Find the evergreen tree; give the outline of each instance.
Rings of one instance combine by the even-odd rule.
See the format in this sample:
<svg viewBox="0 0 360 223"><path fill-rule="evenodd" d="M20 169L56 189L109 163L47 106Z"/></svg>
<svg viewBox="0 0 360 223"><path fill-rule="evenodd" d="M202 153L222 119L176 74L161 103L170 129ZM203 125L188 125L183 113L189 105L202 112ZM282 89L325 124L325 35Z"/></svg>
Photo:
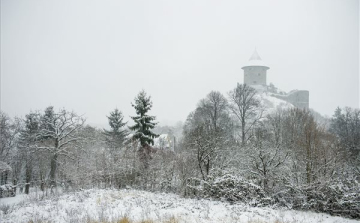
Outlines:
<svg viewBox="0 0 360 223"><path fill-rule="evenodd" d="M40 129L44 130L50 133L50 132L54 132L54 127L53 129L55 118L54 106L50 106L46 108L43 115L41 115L40 122ZM52 135L48 134L48 135L43 136L41 140L46 140L53 139Z"/></svg>
<svg viewBox="0 0 360 223"><path fill-rule="evenodd" d="M136 111L137 116L131 117L134 121L135 123L136 124L128 128L131 130L136 132L134 134L132 139L139 140L142 147L144 148L155 143L153 139L158 137L159 135L155 134L150 130L153 129L157 123L154 122L155 118L155 116L150 116L146 114L151 110L152 106L151 97L146 95L146 91L141 91L137 96L135 99L135 104L132 104Z"/></svg>
<svg viewBox="0 0 360 223"><path fill-rule="evenodd" d="M24 127L20 133L19 142L19 148L21 149L22 153L22 157L24 161L25 165L25 193L28 194L30 188L30 184L32 180L33 168L33 162L35 158L34 155L35 145L38 140L37 133L38 135L40 124L40 120L39 116L41 116L37 113L31 112L31 113L25 116L24 125Z"/></svg>
<svg viewBox="0 0 360 223"><path fill-rule="evenodd" d="M338 136L343 147L350 152L351 159L360 156L360 109L354 109L347 107L343 109L338 107L335 112L331 120L330 131L331 132Z"/></svg>
<svg viewBox="0 0 360 223"><path fill-rule="evenodd" d="M120 148L123 144L126 138L127 134L127 130L123 129L123 128L126 124L127 123L123 122L123 118L124 118L121 112L117 109L113 110L115 111L110 112L110 116L107 116L111 130L105 130L104 128L104 132L106 143L110 148Z"/></svg>

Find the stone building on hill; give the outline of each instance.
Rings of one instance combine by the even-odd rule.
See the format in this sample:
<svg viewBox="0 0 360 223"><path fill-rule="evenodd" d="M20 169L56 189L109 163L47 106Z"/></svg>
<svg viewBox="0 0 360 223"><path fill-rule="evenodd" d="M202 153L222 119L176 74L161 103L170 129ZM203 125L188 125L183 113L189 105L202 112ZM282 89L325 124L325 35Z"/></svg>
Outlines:
<svg viewBox="0 0 360 223"><path fill-rule="evenodd" d="M246 65L241 68L244 70L244 83L254 88L259 91L268 91L269 86L267 84L267 70L271 68L265 65L255 48L255 50L253 54ZM295 107L309 109L309 91L305 90L293 90L286 94L282 94L272 93L270 95L277 98L288 102L294 105Z"/></svg>

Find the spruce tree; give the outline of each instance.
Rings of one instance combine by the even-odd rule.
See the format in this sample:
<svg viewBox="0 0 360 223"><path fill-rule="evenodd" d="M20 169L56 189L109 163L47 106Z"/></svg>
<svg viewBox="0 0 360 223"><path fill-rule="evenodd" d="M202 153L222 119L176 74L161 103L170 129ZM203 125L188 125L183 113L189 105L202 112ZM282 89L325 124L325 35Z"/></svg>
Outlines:
<svg viewBox="0 0 360 223"><path fill-rule="evenodd" d="M110 130L106 130L104 129L105 140L107 145L111 148L120 148L123 144L126 138L127 134L127 130L123 129L123 128L126 124L127 123L123 122L123 118L124 118L121 112L117 109L116 109L112 112L110 112L110 116L107 116L109 124L111 129Z"/></svg>
<svg viewBox="0 0 360 223"><path fill-rule="evenodd" d="M135 99L135 103L131 105L135 108L137 116L131 117L135 123L134 125L129 127L130 130L135 131L134 136L133 134L133 139L138 140L139 140L142 147L144 148L151 145L154 145L154 138L156 138L160 135L155 134L150 130L153 129L157 123L153 121L155 121L155 116L150 116L146 114L151 110L152 106L151 97L146 95L146 92L143 90L137 95Z"/></svg>
<svg viewBox="0 0 360 223"><path fill-rule="evenodd" d="M29 194L30 184L32 180L33 170L33 160L35 159L34 154L34 148L38 139L38 137L40 122L39 114L37 113L31 112L31 113L25 116L24 125L24 126L20 133L19 139L19 143L18 145L21 150L23 159L24 159L25 163L25 194Z"/></svg>
<svg viewBox="0 0 360 223"><path fill-rule="evenodd" d="M52 106L50 106L46 108L43 115L41 115L40 120L40 129L47 131L48 133L53 132L55 131L53 127L54 126L54 122L56 118L56 115L54 111L54 107ZM44 134L44 136L39 140L44 140L53 139L52 135L50 134Z"/></svg>

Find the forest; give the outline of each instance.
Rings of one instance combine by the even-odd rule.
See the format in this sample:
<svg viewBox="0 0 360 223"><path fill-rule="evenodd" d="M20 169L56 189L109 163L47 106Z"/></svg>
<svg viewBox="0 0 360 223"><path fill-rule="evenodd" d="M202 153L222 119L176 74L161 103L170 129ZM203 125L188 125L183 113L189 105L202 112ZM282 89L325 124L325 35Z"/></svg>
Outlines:
<svg viewBox="0 0 360 223"><path fill-rule="evenodd" d="M186 197L212 199L233 203L242 202L258 207L270 206L283 207L298 210L309 210L352 218L360 219L360 125L360 110L348 107L335 109L332 118L327 118L312 110L279 107L270 111L258 96L256 90L246 85L239 84L225 95L216 91L212 91L199 101L195 110L189 114L181 129L181 134L174 134L177 128L160 126L155 116L150 115L153 104L150 96L144 90L138 94L131 105L135 109L131 120L125 120L120 108L109 111L108 120L109 127L105 129L96 128L87 124L85 117L67 109L50 106L40 111L31 111L24 117L11 117L4 112L0 112L0 166L1 176L0 197L11 196L11 190L15 188L21 193L29 193L32 189L41 192L43 196L69 191L76 191L93 188L106 188L119 189L126 188L173 193ZM160 148L153 143L163 133L169 134L171 148Z"/></svg>

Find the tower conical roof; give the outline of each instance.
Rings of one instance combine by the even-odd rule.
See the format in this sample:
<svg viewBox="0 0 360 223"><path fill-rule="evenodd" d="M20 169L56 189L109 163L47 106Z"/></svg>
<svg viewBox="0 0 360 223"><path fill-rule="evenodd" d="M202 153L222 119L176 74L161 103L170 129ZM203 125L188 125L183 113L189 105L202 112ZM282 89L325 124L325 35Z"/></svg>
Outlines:
<svg viewBox="0 0 360 223"><path fill-rule="evenodd" d="M243 68L251 66L258 66L267 67L265 68L269 69L269 67L265 65L258 53L256 49L256 47L252 55L246 65L241 68Z"/></svg>
<svg viewBox="0 0 360 223"><path fill-rule="evenodd" d="M253 54L249 60L261 60L261 58L258 53L256 49L256 47L253 53Z"/></svg>

